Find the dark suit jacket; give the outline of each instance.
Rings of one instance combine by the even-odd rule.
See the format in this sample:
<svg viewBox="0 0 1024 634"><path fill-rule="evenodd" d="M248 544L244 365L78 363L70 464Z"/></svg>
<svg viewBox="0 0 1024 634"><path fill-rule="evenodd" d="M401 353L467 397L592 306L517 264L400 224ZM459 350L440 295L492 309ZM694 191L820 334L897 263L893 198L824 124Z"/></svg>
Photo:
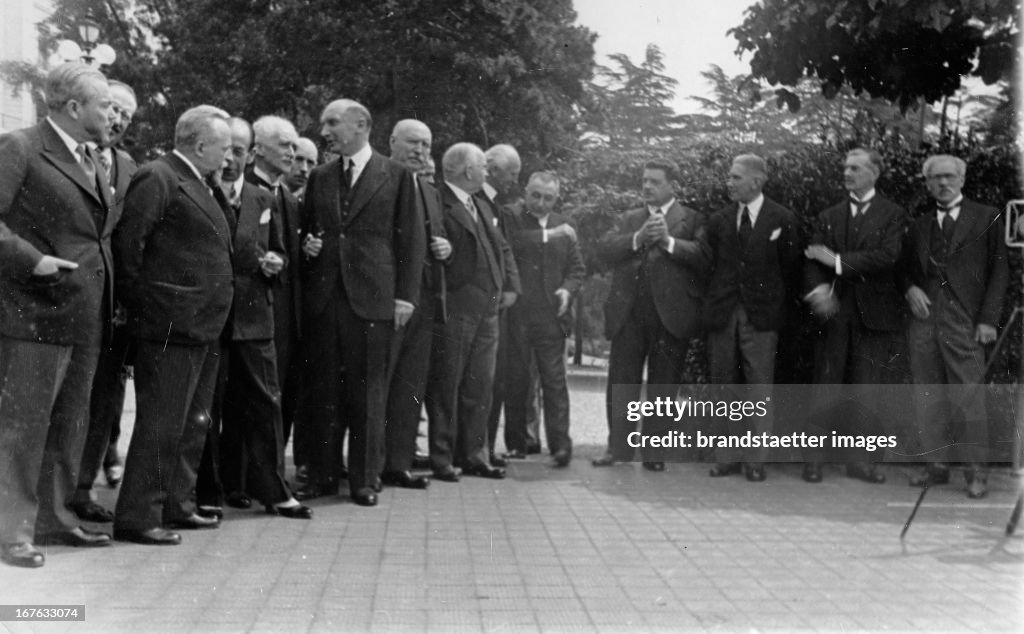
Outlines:
<svg viewBox="0 0 1024 634"><path fill-rule="evenodd" d="M138 169L136 162L125 151L114 148L113 152L112 173L112 196L114 203L114 209L116 214L114 222L115 226L121 215L124 201L130 181Z"/></svg>
<svg viewBox="0 0 1024 634"><path fill-rule="evenodd" d="M337 159L314 169L309 176L301 213L303 233L322 234L323 244L319 257L307 259L303 283L304 314L311 318L318 315L328 306L330 296L342 287L353 310L360 318L368 320L392 320L394 316L394 299L400 299L414 304L418 301L426 243L422 211L417 203L412 172L375 151L349 193L349 210L343 218L339 201L342 173L341 161Z"/></svg>
<svg viewBox="0 0 1024 634"><path fill-rule="evenodd" d="M110 237L116 218L108 211L112 203L107 189L88 183L83 168L47 120L35 126L0 136L0 155L3 165L0 171L0 335L16 339L66 345L98 342L103 304L112 309L112 264ZM32 271L44 254L76 262L79 266L74 270L62 270L51 276L34 276Z"/></svg>
<svg viewBox="0 0 1024 634"><path fill-rule="evenodd" d="M426 233L427 249L424 262L423 279L423 286L421 293L428 292L432 293L438 306L436 317L444 321L447 315L446 296L446 277L445 268L442 262L437 261L429 251L429 243L433 237L447 238L444 221L440 191L432 184L417 176L419 188L419 202L422 207L427 229Z"/></svg>
<svg viewBox="0 0 1024 634"><path fill-rule="evenodd" d="M452 256L445 262L449 305L454 310L475 313L487 308L482 304L467 305L463 303L457 306L455 294L469 285L478 269L487 266L486 262L477 262L477 236L474 221L467 210L449 186L441 184L441 193L445 231L452 246ZM482 224L490 241L491 247L500 269L498 274L501 281L499 292L522 292L515 260L511 250L498 228L491 203L481 194L473 197Z"/></svg>
<svg viewBox="0 0 1024 634"><path fill-rule="evenodd" d="M821 244L841 255L842 275L837 278L833 268L826 267L815 261L808 260L805 266L806 292L822 284L834 284L837 298L852 293L862 324L868 329L880 331L898 331L902 326L905 302L896 282L896 270L907 221L906 210L876 193L866 213L856 240L848 248L847 243L852 220L848 198L820 213L809 244Z"/></svg>
<svg viewBox="0 0 1024 634"><path fill-rule="evenodd" d="M124 215L114 235L114 247L118 271L119 296L126 306L132 332L140 339L162 341L178 344L205 344L217 340L223 330L232 303L233 283L231 231L223 208L189 166L174 154L169 153L142 166L133 178L126 197Z"/></svg>
<svg viewBox="0 0 1024 634"><path fill-rule="evenodd" d="M288 320L276 318L277 323L290 323L296 337L301 335L302 286L301 282L302 270L301 263L303 256L301 250L301 239L300 204L296 196L282 185L280 197L274 196L272 184L266 182L256 174L251 165L244 172L245 181L271 194L273 209L272 230L276 236L274 241L282 250L271 249L286 257L286 268L273 282L275 298L275 312L278 316L284 311L290 311Z"/></svg>
<svg viewBox="0 0 1024 634"><path fill-rule="evenodd" d="M666 218L669 235L675 238L674 250L671 254L661 247L633 251L633 236L648 218L649 213L646 207L625 212L613 230L598 243L598 257L613 270L612 286L605 307L605 335L612 340L630 317L630 313L637 297L638 279L642 260L647 268L651 292L658 315L666 329L676 337L682 339L693 337L699 332L700 312L707 271L710 260L706 243L703 239L705 220L698 212L676 202L669 208Z"/></svg>
<svg viewBox="0 0 1024 634"><path fill-rule="evenodd" d="M793 212L766 197L759 213L745 251L741 253L737 223L739 205L735 203L728 204L710 217L707 225L706 240L710 250L711 268L703 310L705 326L712 331L726 327L737 304L741 303L752 325L759 331L779 331L784 323L788 283L794 280L794 266L800 261L801 253Z"/></svg>
<svg viewBox="0 0 1024 634"><path fill-rule="evenodd" d="M260 259L269 251L283 254L284 248L276 231L271 231L274 198L271 194L252 184L244 183L241 193L241 198L233 244L234 293L230 323L231 339L235 341L254 340L268 340L274 338L274 308L273 277L267 277L262 273Z"/></svg>
<svg viewBox="0 0 1024 634"><path fill-rule="evenodd" d="M517 264L523 294L511 308L517 319L524 319L531 316L525 313L541 308L542 314L553 320L558 320L564 334L568 335L571 324L571 311L567 311L560 319L557 314L559 301L554 292L562 288L575 295L582 284L585 274L585 268L577 241L565 236L550 238L545 244L541 227L536 217L523 209L506 214L504 227ZM565 216L553 212L548 216L547 230L571 223Z"/></svg>
<svg viewBox="0 0 1024 634"><path fill-rule="evenodd" d="M1003 236L1003 224L1000 213L996 208L983 205L965 198L962 202L949 251L946 267L946 277L953 293L977 324L999 325L1002 307L1009 277L1006 249ZM901 278L903 293L913 284L924 289L928 270L932 226L938 227L933 204L915 220L907 234L902 262L904 274Z"/></svg>

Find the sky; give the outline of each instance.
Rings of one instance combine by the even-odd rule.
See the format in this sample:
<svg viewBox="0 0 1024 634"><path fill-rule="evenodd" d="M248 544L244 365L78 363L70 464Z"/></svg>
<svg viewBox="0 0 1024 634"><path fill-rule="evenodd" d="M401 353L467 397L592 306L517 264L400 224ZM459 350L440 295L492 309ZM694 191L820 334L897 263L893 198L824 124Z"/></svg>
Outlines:
<svg viewBox="0 0 1024 634"><path fill-rule="evenodd" d="M635 63L642 62L648 44L654 43L664 52L665 73L679 81L673 106L678 113L693 113L699 106L687 97L693 94L706 96L711 89L700 73L713 64L721 66L727 75L731 76L749 72L749 55L742 60L735 55L736 40L725 34L727 30L742 23L745 9L756 1L750 0L574 0L574 7L578 15L577 23L586 26L599 35L595 45L597 63L607 66L609 54L624 53Z"/></svg>

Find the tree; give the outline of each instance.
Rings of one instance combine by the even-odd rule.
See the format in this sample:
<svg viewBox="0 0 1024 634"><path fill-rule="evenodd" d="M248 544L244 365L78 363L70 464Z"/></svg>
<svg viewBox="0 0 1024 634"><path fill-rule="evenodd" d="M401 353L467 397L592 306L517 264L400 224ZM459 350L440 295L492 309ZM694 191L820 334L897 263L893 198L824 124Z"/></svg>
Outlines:
<svg viewBox="0 0 1024 634"><path fill-rule="evenodd" d="M744 23L728 32L738 41L737 55L752 52L751 67L752 75L773 85L795 86L803 76L818 79L823 95L832 99L843 85L850 85L855 95L864 92L897 104L904 111L922 101L932 104L960 88L962 76L977 75L989 85L1001 79L1011 79L1018 64L1016 41L1021 3L1017 0L764 0L747 8ZM781 94L794 111L801 106L798 95L784 90Z"/></svg>
<svg viewBox="0 0 1024 634"><path fill-rule="evenodd" d="M679 133L679 119L669 104L674 97L678 80L664 74L664 54L654 43L646 47L644 61L638 65L623 53L617 53L609 56L615 66L598 66L597 73L599 79L591 84L592 100L591 122L595 132L607 136L612 147L624 147L632 145L645 145L655 140L670 138Z"/></svg>
<svg viewBox="0 0 1024 634"><path fill-rule="evenodd" d="M249 119L264 114L279 114L294 120L301 131L316 137L318 114L329 100L343 96L363 102L375 117L373 144L385 148L392 123L407 116L422 119L432 127L438 148L463 139L488 145L499 141L513 143L524 153L547 156L559 153L576 140L579 106L593 71L593 33L576 24L571 0L382 0L378 2L312 0L57 0L53 16L44 24L44 47L63 37L74 37L76 21L87 14L100 24L104 39L119 51L119 58L109 69L109 75L127 81L139 93L141 105L134 131L144 148L167 146L177 117L190 106L210 102Z"/></svg>

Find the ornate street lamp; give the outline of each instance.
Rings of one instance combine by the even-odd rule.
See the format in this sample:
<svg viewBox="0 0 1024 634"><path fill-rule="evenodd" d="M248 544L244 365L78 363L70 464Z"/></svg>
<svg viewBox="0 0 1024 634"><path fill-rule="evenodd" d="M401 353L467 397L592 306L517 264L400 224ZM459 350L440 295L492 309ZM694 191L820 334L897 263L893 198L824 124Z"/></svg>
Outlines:
<svg viewBox="0 0 1024 634"><path fill-rule="evenodd" d="M99 37L99 27L92 19L85 19L78 26L79 36L85 48L83 49L79 44L72 40L63 40L58 43L57 54L59 61L74 61L79 60L95 68L111 64L116 60L116 51L106 43L96 44Z"/></svg>

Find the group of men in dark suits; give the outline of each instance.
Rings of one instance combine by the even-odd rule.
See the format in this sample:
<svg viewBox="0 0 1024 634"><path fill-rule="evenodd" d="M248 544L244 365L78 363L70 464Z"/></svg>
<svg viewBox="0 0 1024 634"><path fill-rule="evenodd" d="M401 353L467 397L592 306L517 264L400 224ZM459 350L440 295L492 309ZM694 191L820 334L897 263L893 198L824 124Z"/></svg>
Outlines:
<svg viewBox="0 0 1024 634"><path fill-rule="evenodd" d="M962 160L946 155L932 156L922 170L936 208L926 210L911 224L905 210L875 191L882 169L882 159L874 150L854 149L845 156L844 183L850 198L821 212L802 254L794 214L761 193L768 176L766 162L753 154L735 157L726 181L731 203L707 218L677 203L673 195L676 166L655 160L646 165L642 184L646 207L625 213L614 230L600 244L600 255L613 269L612 286L606 306L606 333L612 343L608 396L609 450L593 464L607 466L632 459L635 449L626 442L634 427L625 406L639 398L646 363L647 400L675 397L691 337L706 335L711 383L730 385L749 384L748 398L771 400L779 333L785 322L789 297L800 296L821 321L815 345L815 376L806 428L855 434L868 431L859 405L877 397L877 386L903 382L898 362L909 344L910 372L919 392L915 442L928 466L910 484L917 486L949 482L945 437L950 420L958 420L967 432L961 437L969 497L985 496L987 432L983 390L984 346L995 340L1007 284L1007 263L998 210L962 198L966 167ZM752 483L765 480L765 449L719 449L709 475L719 477L743 472ZM724 434L772 433L773 415L751 416L725 422ZM848 462L847 475L873 484L886 481L865 451ZM825 453L805 448L804 480L820 483ZM643 419L644 433L653 436L673 430L670 415ZM642 448L644 468L663 471L664 448Z"/></svg>

